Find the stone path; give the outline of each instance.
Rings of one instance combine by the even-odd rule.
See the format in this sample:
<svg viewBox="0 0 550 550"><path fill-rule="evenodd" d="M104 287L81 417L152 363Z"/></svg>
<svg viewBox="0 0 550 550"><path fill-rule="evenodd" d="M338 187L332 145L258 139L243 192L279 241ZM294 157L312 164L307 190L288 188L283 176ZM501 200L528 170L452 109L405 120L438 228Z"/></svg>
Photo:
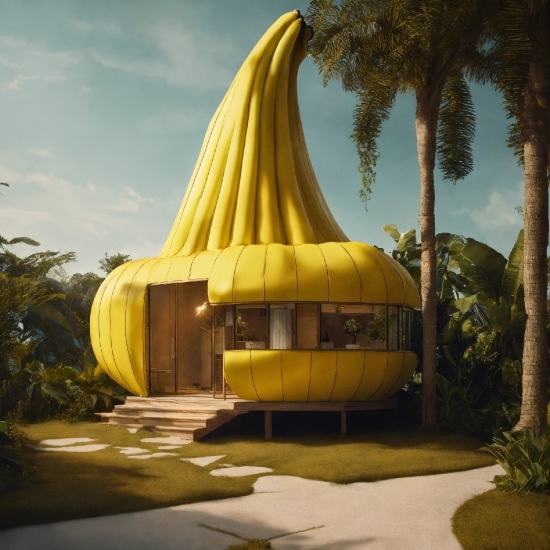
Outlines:
<svg viewBox="0 0 550 550"><path fill-rule="evenodd" d="M457 508L467 499L495 487L488 482L503 471L498 465L461 472L386 480L377 482L342 485L287 476L264 475L254 483L254 494L243 497L185 505L156 510L13 529L0 533L0 547L12 550L96 550L101 547L115 550L224 550L231 544L242 542L242 538L270 538L274 550L360 550L457 550L461 548L451 529L451 518Z"/></svg>

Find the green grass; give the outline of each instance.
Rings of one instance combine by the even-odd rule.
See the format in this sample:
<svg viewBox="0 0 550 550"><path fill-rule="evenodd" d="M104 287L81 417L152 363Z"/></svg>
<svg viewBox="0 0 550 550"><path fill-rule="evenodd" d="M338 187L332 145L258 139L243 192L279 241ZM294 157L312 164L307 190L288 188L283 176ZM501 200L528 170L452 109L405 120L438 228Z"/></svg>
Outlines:
<svg viewBox="0 0 550 550"><path fill-rule="evenodd" d="M508 493L498 489L494 489L485 493L478 495L464 503L456 512L453 518L453 531L465 550L550 550L550 493L531 493L527 494L513 493Z"/></svg>
<svg viewBox="0 0 550 550"><path fill-rule="evenodd" d="M200 442L188 444L177 450L178 456L138 460L131 460L114 446L141 447L156 451L157 445L140 442L141 438L161 435L142 431L131 435L125 428L94 423L67 424L62 422L48 422L26 426L24 432L33 443L45 439L73 437L87 437L112 445L104 450L89 453L42 452L26 449L24 459L34 466L37 476L0 495L0 528L114 514L249 494L257 477L229 478L211 476L209 472L216 467L216 463L204 468L180 461L179 457L194 457L212 455L227 455L220 462L241 465L265 466L273 469L275 474L296 476L340 483L347 483L463 470L495 464L490 456L478 451L480 444L478 440L450 434L431 434L416 430L376 432L343 436L334 434L311 436L295 435L264 442L261 436L211 436Z"/></svg>

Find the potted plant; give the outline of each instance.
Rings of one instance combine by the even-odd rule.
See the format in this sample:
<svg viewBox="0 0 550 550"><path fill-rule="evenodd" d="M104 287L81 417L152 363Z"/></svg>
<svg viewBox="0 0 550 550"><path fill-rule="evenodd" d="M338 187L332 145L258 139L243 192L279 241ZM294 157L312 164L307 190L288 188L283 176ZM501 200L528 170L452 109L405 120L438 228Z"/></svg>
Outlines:
<svg viewBox="0 0 550 550"><path fill-rule="evenodd" d="M357 339L357 335L363 330L362 324L354 318L350 318L345 321L343 326L344 332L352 337L352 344L347 344L345 348L352 349L358 349L360 346L356 343Z"/></svg>

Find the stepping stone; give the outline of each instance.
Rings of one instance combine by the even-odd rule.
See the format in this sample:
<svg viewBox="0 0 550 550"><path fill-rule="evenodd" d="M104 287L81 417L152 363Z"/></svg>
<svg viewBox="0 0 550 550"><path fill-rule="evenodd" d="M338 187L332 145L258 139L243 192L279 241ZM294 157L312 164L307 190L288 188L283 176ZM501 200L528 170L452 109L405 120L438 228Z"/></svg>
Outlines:
<svg viewBox="0 0 550 550"><path fill-rule="evenodd" d="M242 477L250 475L255 475L259 474L272 472L273 470L269 468L264 467L244 466L238 467L234 466L221 469L210 471L211 475L217 476L238 477Z"/></svg>
<svg viewBox="0 0 550 550"><path fill-rule="evenodd" d="M110 446L109 444L90 444L88 445L75 445L63 447L48 447L30 446L33 448L40 451L61 452L83 453L88 452L93 452L97 451L102 450Z"/></svg>
<svg viewBox="0 0 550 550"><path fill-rule="evenodd" d="M163 445L158 447L159 450L173 450L182 448L182 446L180 445Z"/></svg>
<svg viewBox="0 0 550 550"><path fill-rule="evenodd" d="M127 428L129 432L133 434L137 433L138 429L139 428Z"/></svg>
<svg viewBox="0 0 550 550"><path fill-rule="evenodd" d="M84 438L64 438L60 439L48 439L40 441L40 445L46 445L51 446L62 447L75 444L76 443L85 443L93 441L96 441L96 439Z"/></svg>
<svg viewBox="0 0 550 550"><path fill-rule="evenodd" d="M181 445L188 444L194 442L190 439L184 439L180 437L176 436L168 436L164 437L158 437L141 439L142 442L147 443L154 443L172 445Z"/></svg>
<svg viewBox="0 0 550 550"><path fill-rule="evenodd" d="M168 456L177 456L177 454L176 453L164 452L158 452L160 453L144 454L143 454L128 456L129 459L143 459L158 458Z"/></svg>
<svg viewBox="0 0 550 550"><path fill-rule="evenodd" d="M224 457L226 455L221 455L217 456L209 456L193 458L182 458L179 460L189 462L198 466L202 466L203 467L208 465Z"/></svg>
<svg viewBox="0 0 550 550"><path fill-rule="evenodd" d="M114 447L117 449L121 449L120 452L121 454L132 455L145 453L149 453L150 451L149 450L135 447Z"/></svg>

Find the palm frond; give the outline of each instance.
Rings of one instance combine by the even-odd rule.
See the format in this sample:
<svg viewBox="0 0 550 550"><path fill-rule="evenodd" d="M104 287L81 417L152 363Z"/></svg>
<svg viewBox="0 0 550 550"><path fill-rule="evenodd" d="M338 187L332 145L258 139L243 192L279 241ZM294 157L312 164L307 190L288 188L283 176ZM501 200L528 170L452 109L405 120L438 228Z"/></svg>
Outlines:
<svg viewBox="0 0 550 550"><path fill-rule="evenodd" d="M449 75L444 91L440 112L437 140L437 152L439 164L445 179L451 179L453 183L467 176L473 170L473 156L471 147L475 132L475 115L473 103L469 88L461 71L455 71Z"/></svg>

